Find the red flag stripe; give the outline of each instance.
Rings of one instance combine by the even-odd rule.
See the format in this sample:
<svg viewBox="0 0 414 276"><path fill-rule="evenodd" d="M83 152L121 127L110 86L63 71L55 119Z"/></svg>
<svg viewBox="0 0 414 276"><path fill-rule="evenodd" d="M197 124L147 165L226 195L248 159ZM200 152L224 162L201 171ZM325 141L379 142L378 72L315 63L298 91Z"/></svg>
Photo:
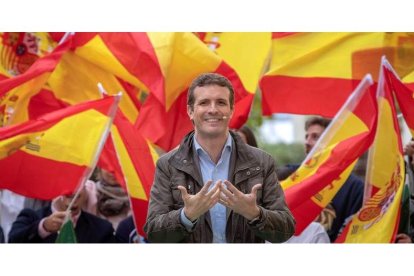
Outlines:
<svg viewBox="0 0 414 276"><path fill-rule="evenodd" d="M0 160L1 176L1 188L11 190L21 195L46 200L50 200L62 194L72 194L76 188L86 168L87 167L35 156L22 151L18 151L6 158ZM62 172L65 172L65 177L61 177ZM53 179L53 185L49 182ZM3 173L7 171L8 173Z"/></svg>
<svg viewBox="0 0 414 276"><path fill-rule="evenodd" d="M332 118L337 112L359 83L359 80L340 79L334 78L318 78L320 77L309 78L282 76L264 76L261 81L260 85L262 92L262 109L263 115L270 115L274 113L291 113L290 110L297 110L296 114L304 114L302 115L313 114ZM320 99L324 99L324 104L321 104ZM318 97L314 97L317 93ZM325 87L330 89L323 89ZM277 105L272 103L278 103Z"/></svg>

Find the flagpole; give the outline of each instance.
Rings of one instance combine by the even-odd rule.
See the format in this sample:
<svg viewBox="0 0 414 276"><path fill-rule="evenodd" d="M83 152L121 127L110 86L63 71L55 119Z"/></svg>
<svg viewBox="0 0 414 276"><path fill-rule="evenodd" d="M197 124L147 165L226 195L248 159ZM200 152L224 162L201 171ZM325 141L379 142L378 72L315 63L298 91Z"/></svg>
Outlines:
<svg viewBox="0 0 414 276"><path fill-rule="evenodd" d="M327 143L331 140L332 136L336 133L337 129L334 129L334 127L338 128L341 127L339 123L335 123L338 121L343 121L347 118L343 116L345 109L353 110L359 100L363 97L363 93L367 87L372 85L374 83L371 75L367 73L361 81L336 114L326 129L322 134L318 141L312 149L305 158L302 164L305 164L314 154L316 152L320 150L320 148L325 148ZM348 112L345 116L349 116Z"/></svg>
<svg viewBox="0 0 414 276"><path fill-rule="evenodd" d="M58 45L59 45L66 41L69 37L70 36L76 34L73 32L66 32L63 37L62 37L58 43Z"/></svg>
<svg viewBox="0 0 414 276"><path fill-rule="evenodd" d="M100 141L95 152L95 155L91 164L85 171L81 179L74 197L66 210L66 214L65 218L64 223L69 219L70 212L69 211L72 207L75 201L79 195L86 182L91 176L96 165L99 159L99 157L102 151L110 131L113 121L115 117L119 102L123 92L119 92L118 94L113 96L115 98L114 102L110 108L108 113L109 119L106 124L105 129L103 133Z"/></svg>

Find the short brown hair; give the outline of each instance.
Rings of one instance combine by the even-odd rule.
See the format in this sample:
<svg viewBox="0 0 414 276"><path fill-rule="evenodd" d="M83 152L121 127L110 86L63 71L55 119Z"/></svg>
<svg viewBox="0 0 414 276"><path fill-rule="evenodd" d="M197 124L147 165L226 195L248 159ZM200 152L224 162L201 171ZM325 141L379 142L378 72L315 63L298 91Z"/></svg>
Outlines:
<svg viewBox="0 0 414 276"><path fill-rule="evenodd" d="M318 116L314 116L306 120L305 125L305 131L307 131L310 126L315 125L319 125L326 129L332 120Z"/></svg>
<svg viewBox="0 0 414 276"><path fill-rule="evenodd" d="M230 104L230 108L233 109L234 105L234 90L232 85L230 81L225 77L219 74L215 73L205 73L200 75L195 79L194 79L190 86L188 90L187 99L187 105L193 108L193 107L195 100L194 95L194 91L196 87L202 87L212 85L217 85L219 86L228 88L228 89L230 93L229 100Z"/></svg>

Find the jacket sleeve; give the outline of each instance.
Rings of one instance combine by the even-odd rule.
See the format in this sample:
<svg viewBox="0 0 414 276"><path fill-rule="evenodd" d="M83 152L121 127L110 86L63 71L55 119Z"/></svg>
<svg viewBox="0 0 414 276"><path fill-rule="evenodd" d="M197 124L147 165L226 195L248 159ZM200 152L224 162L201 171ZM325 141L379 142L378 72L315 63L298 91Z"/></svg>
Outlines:
<svg viewBox="0 0 414 276"><path fill-rule="evenodd" d="M23 209L18 216L16 220L12 225L11 229L9 233L9 238L8 243L41 243L43 239L39 236L38 229L39 224L42 218L38 216L38 215L34 210L28 209Z"/></svg>
<svg viewBox="0 0 414 276"><path fill-rule="evenodd" d="M168 243L175 243L183 241L190 234L180 222L180 213L182 208L178 206L177 202L174 201L172 188L170 182L171 175L168 169L168 160L162 157L158 160L155 175L154 182L151 189L147 220L144 230L147 234L147 239L153 243L159 243L163 242Z"/></svg>
<svg viewBox="0 0 414 276"><path fill-rule="evenodd" d="M255 234L263 239L273 243L278 243L287 241L295 232L295 220L286 203L284 193L276 175L275 168L275 163L272 157L268 155L264 158L267 159L265 163L264 182L262 185L262 203L259 207L261 212L260 220L254 225L249 225Z"/></svg>

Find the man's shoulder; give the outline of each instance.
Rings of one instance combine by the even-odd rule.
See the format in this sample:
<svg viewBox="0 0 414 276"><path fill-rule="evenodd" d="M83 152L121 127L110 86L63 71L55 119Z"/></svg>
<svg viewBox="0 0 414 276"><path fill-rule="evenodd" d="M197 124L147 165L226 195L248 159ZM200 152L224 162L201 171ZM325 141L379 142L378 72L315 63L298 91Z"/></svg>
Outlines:
<svg viewBox="0 0 414 276"><path fill-rule="evenodd" d="M176 148L164 154L158 158L157 163L158 164L167 164L172 157L173 159L173 156L177 153L178 149L179 148Z"/></svg>

